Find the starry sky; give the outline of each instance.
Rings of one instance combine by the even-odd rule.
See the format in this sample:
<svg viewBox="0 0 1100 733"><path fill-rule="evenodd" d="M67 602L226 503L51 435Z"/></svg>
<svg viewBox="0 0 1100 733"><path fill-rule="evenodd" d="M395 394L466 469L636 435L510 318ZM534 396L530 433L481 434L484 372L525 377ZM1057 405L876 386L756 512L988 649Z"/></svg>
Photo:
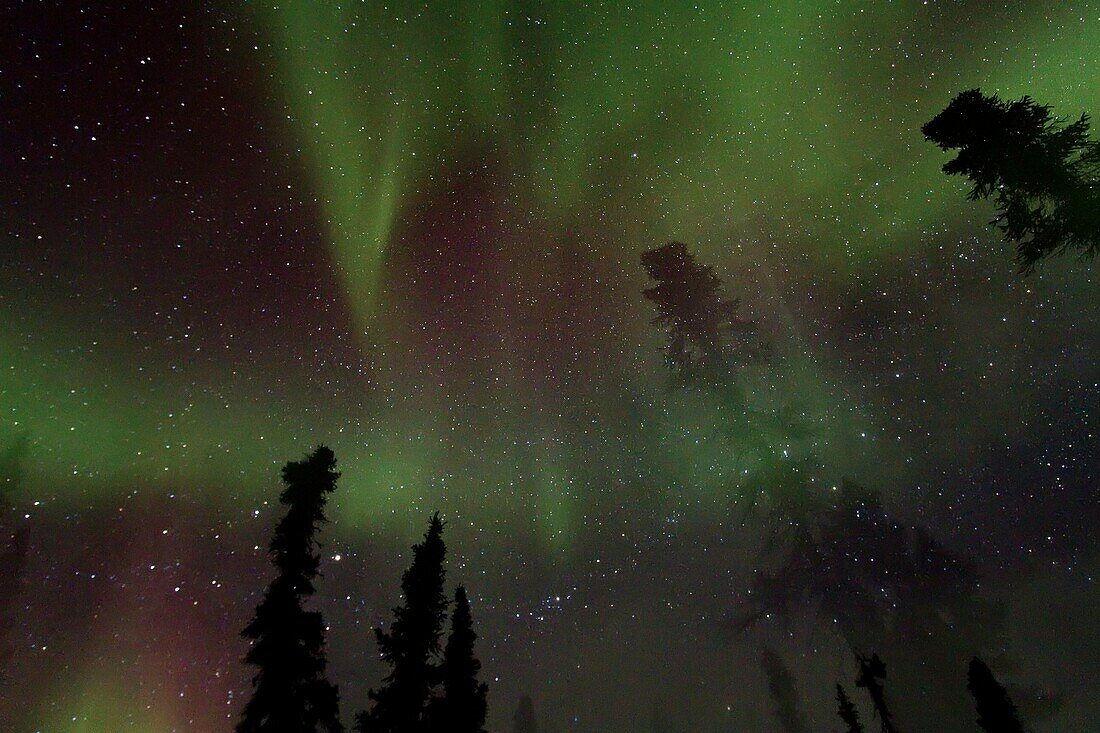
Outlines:
<svg viewBox="0 0 1100 733"><path fill-rule="evenodd" d="M734 635L725 620L743 598L772 525L746 509L746 495L767 498L774 460L798 462L806 492L827 492L846 478L876 489L898 520L921 525L980 569L984 592L1006 603L1010 677L1062 695L1062 709L1039 730L1076 730L1099 715L1094 690L1100 650L1095 628L1100 422L1100 302L1096 264L1065 257L1024 278L1014 271L1011 248L989 226L991 204L966 201L967 183L939 173L946 158L918 130L963 89L1033 97L1067 118L1100 110L1100 5L1089 2L595 2L287 3L7 3L0 11L0 440L7 472L19 468L11 498L32 543L7 671L19 731L229 730L250 690L239 635L271 573L264 548L278 516L278 468L323 442L335 450L343 476L332 502L317 602L330 624L330 666L348 722L383 674L369 629L389 617L409 548L437 508L448 521L449 581L469 588L490 698L490 731L508 730L518 696L528 693L552 730L648 730L651 700L668 701L673 724L688 730L770 730L774 725L758 664L761 635L769 635L797 677L807 714L820 729L831 724L832 686L851 660L828 627L807 621ZM671 384L647 301L640 252L677 239L714 268L770 342L774 357L747 377L758 409L798 415L811 428L798 442L754 424L723 430L723 407ZM752 459L761 440L777 458Z"/></svg>

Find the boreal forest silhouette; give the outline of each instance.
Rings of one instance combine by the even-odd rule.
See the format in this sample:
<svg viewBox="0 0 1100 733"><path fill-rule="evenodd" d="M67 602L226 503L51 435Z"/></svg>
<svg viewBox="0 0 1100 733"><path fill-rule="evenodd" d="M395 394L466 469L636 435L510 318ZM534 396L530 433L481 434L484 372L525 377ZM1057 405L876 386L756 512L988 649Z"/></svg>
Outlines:
<svg viewBox="0 0 1100 733"><path fill-rule="evenodd" d="M921 128L926 138L946 151L956 151L956 157L943 166L944 173L966 177L973 185L968 197L972 200L993 199L997 211L992 223L1003 232L1005 239L1016 244L1016 261L1021 271L1027 273L1048 257L1072 251L1090 259L1100 252L1100 141L1089 140L1090 117L1086 113L1068 124L1053 116L1051 108L1028 97L1006 103L996 96L983 94L979 88L960 93L943 111Z"/></svg>

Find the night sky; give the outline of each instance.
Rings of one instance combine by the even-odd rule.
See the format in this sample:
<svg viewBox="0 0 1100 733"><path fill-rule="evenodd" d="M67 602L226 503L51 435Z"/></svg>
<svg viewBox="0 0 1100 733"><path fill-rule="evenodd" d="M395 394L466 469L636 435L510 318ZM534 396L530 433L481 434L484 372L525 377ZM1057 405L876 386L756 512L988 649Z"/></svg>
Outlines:
<svg viewBox="0 0 1100 733"><path fill-rule="evenodd" d="M240 634L272 573L265 547L278 516L279 467L323 442L335 451L343 476L332 499L317 601L329 624L329 665L348 724L383 674L370 629L389 618L409 552L435 509L447 519L448 582L469 588L489 694L490 731L507 731L519 696L530 694L546 730L648 732L655 705L681 731L777 730L758 660L766 640L790 666L814 729L834 728L833 683L853 677L851 657L832 629L807 613L736 633L729 627L775 528L766 510L774 461L797 463L806 493L832 491L846 478L877 490L897 521L923 526L977 569L982 592L1006 607L1003 678L1062 696L1061 708L1036 730L1084 730L1100 717L1096 522L1100 520L1100 274L1096 263L1065 256L1021 277L985 203L966 200L967 182L939 172L948 156L922 138L919 128L965 88L1039 100L1067 118L1100 111L1100 4L1088 2L551 2L287 3L5 3L0 10L0 435L17 523L30 528L30 553L13 627L5 706L19 731L214 731L231 729L251 688ZM798 415L811 429L798 442L762 429L724 430L722 404L675 386L663 361L640 252L679 239L718 274L773 347L773 358L746 377L757 408ZM775 440L765 461L745 447Z"/></svg>

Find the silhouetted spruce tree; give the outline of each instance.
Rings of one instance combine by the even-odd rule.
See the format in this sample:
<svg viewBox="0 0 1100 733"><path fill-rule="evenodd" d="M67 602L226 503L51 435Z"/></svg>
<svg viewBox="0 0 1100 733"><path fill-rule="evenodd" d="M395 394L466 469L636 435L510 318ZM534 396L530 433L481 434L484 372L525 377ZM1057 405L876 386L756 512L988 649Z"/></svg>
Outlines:
<svg viewBox="0 0 1100 733"><path fill-rule="evenodd" d="M516 710L513 716L513 733L538 733L538 726L532 699L528 696L524 695L520 699Z"/></svg>
<svg viewBox="0 0 1100 733"><path fill-rule="evenodd" d="M653 323L667 333L666 359L673 371L687 383L723 383L738 365L737 360L758 356L761 350L755 339L755 324L737 317L738 300L724 298L720 292L722 282L711 266L698 264L684 243L674 242L641 254L641 262L648 275L656 284L642 291L658 310Z"/></svg>
<svg viewBox="0 0 1100 733"><path fill-rule="evenodd" d="M769 647L765 647L762 654L761 664L767 678L768 690L774 704L774 712L780 724L780 729L786 733L808 733L809 727L801 711L794 679L784 661Z"/></svg>
<svg viewBox="0 0 1100 733"><path fill-rule="evenodd" d="M841 683L836 685L838 706L838 714L847 726L847 733L865 733L860 721L858 711L848 697Z"/></svg>
<svg viewBox="0 0 1100 733"><path fill-rule="evenodd" d="M968 688L975 700L978 714L977 724L988 733L1023 733L1024 729L1018 717L1016 708L1009 697L1004 687L999 684L986 664L980 659L976 657L970 661L968 673Z"/></svg>
<svg viewBox="0 0 1100 733"><path fill-rule="evenodd" d="M339 475L335 470L335 456L329 448L321 446L303 460L286 464L281 473L285 486L279 501L288 507L286 514L277 526L268 550L279 573L269 586L252 620L241 634L253 642L244 660L259 669L253 679L253 693L236 728L238 733L334 733L344 730L339 720L337 687L326 680L325 629L320 612L303 610L303 602L315 593L313 582L318 573L319 557L315 534L326 519L324 511L328 493L334 492Z"/></svg>
<svg viewBox="0 0 1100 733"><path fill-rule="evenodd" d="M356 729L364 733L416 733L427 730L427 707L433 689L440 680L440 668L436 661L440 651L440 641L447 603L443 588L445 547L442 537L444 522L435 514L421 543L413 546L413 561L402 577L401 585L404 604L393 609L394 621L389 631L374 629L380 656L391 670L382 687L367 693L374 705L357 716Z"/></svg>
<svg viewBox="0 0 1100 733"><path fill-rule="evenodd" d="M474 643L477 637L473 630L470 608L465 589L460 585L456 590L451 619L451 630L444 651L441 668L442 694L431 701L428 712L429 723L428 727L432 733L485 733L484 727L487 708L487 684L477 681L481 665L474 653Z"/></svg>
<svg viewBox="0 0 1100 733"><path fill-rule="evenodd" d="M883 733L897 733L891 714L886 704L883 684L886 674L885 665L876 653L870 658L861 655L857 656L860 668L859 674L856 680L856 685L867 689L876 713L879 718Z"/></svg>
<svg viewBox="0 0 1100 733"><path fill-rule="evenodd" d="M967 176L974 185L968 197L972 200L993 198L997 208L995 223L1007 239L1017 244L1017 261L1022 272L1030 272L1039 261L1051 255L1077 249L1085 256L1095 256L1100 250L1100 143L1088 140L1089 120L1087 113L1069 125L1051 116L1051 108L1026 97L1008 103L973 88L958 95L943 111L921 128L926 138L945 150L958 150L957 156L942 167L945 173Z"/></svg>

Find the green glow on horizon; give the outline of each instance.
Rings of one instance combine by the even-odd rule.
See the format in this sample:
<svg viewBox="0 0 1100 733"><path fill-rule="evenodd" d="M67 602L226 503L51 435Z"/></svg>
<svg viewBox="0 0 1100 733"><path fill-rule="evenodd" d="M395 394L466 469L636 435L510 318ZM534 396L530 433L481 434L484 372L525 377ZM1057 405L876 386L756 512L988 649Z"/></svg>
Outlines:
<svg viewBox="0 0 1100 733"><path fill-rule="evenodd" d="M52 695L44 699L56 701L33 717L39 730L69 733L114 733L125 730L134 730L150 732L176 730L186 722L186 710L168 711L162 703L156 710L142 708L134 704L139 692L135 682L133 687L117 682L118 670L113 666L101 665L101 669L90 669L69 679ZM172 696L162 694L161 699L170 700Z"/></svg>

